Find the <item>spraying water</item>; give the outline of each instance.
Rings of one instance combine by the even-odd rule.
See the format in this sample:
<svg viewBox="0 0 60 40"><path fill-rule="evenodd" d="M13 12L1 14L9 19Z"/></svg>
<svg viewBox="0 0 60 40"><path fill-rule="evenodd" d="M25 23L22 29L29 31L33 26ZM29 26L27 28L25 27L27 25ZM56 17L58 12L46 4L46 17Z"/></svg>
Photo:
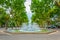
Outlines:
<svg viewBox="0 0 60 40"><path fill-rule="evenodd" d="M40 29L38 25L39 24L33 23L35 24L31 24L31 20L32 14L31 9L30 11L31 0L26 0L26 2L24 4L26 8L26 13L28 17L29 23L27 26L24 22L23 24L20 30L20 31L25 32L36 32L40 31Z"/></svg>
<svg viewBox="0 0 60 40"><path fill-rule="evenodd" d="M24 2L26 8L26 12L28 13L26 13L28 17L29 23L30 25L31 21L32 13L30 9L31 1L32 0L26 0L25 4Z"/></svg>

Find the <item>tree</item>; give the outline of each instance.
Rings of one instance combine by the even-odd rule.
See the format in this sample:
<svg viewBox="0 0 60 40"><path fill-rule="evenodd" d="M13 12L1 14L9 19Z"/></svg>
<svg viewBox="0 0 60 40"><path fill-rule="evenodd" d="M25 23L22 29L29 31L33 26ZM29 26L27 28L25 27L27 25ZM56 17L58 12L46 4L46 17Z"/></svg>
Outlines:
<svg viewBox="0 0 60 40"><path fill-rule="evenodd" d="M43 27L45 27L45 23L48 24L50 24L51 19L51 15L53 17L51 12L55 12L53 11L56 9L55 2L52 0L32 0L31 7L32 12L34 13L32 18L32 22L36 22L37 23ZM53 13L53 14L54 14L55 13Z"/></svg>
<svg viewBox="0 0 60 40"><path fill-rule="evenodd" d="M3 8L0 8L0 26L3 27L1 26L6 25L9 19L9 15L7 14L6 13Z"/></svg>
<svg viewBox="0 0 60 40"><path fill-rule="evenodd" d="M26 13L24 4L25 0L2 0L4 1L0 1L0 5L4 8L5 8L6 11L8 8L9 12L11 13L7 13L12 16L10 17L7 25L8 26L13 28L14 27L21 27L22 23L28 23L28 19ZM10 9L11 10L9 10L9 9Z"/></svg>

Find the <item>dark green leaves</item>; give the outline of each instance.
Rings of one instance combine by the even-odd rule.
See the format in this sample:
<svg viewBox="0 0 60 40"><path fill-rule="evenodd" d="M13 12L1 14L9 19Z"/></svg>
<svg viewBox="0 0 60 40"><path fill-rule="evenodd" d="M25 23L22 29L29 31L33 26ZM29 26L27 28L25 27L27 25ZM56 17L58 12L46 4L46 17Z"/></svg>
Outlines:
<svg viewBox="0 0 60 40"><path fill-rule="evenodd" d="M28 22L28 18L27 18L26 11L25 11L25 6L24 5L25 0L0 0L0 4L2 7L5 13L4 16L5 16L5 14L8 14L6 13L6 10L10 8L11 10L9 11L10 13L9 15L7 15L7 17L5 17L6 20L9 22L6 22L7 24L6 24L7 26L18 27L19 26L20 27L20 25L22 25L22 23L27 23ZM2 16L1 17L3 17L3 11L2 12L1 11L0 12ZM10 17L10 14L12 17ZM4 8L6 8L5 10ZM9 16L9 18L8 17ZM1 9L0 9L1 10ZM4 19L4 18L3 18ZM7 20L8 19L8 20ZM5 21L5 20L4 21Z"/></svg>
<svg viewBox="0 0 60 40"><path fill-rule="evenodd" d="M53 0L32 0L31 7L32 12L34 13L32 17L32 22L35 22L41 25L43 25L49 20L50 22L50 18L51 18L54 13L54 10L56 10L55 4ZM53 14L52 13L53 11Z"/></svg>

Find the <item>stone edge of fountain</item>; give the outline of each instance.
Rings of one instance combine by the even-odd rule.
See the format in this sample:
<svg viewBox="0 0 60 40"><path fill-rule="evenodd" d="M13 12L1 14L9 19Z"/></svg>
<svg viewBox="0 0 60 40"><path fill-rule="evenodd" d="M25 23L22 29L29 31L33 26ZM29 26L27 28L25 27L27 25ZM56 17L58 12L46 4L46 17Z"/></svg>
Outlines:
<svg viewBox="0 0 60 40"><path fill-rule="evenodd" d="M12 34L48 34L53 33L58 31L56 30L52 30L49 32L9 32L5 30L4 32Z"/></svg>

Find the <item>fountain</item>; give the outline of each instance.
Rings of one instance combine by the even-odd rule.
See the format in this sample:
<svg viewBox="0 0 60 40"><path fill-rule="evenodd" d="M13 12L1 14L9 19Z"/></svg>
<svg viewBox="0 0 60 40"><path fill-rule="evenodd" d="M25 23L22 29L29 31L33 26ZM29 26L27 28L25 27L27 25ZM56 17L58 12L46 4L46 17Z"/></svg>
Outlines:
<svg viewBox="0 0 60 40"><path fill-rule="evenodd" d="M31 1L32 0L26 0L26 2L24 4L26 8L26 12L28 13L26 13L29 21L27 26L26 22L25 24L24 22L19 30L14 30L10 28L7 29L8 32L13 32L17 31L22 32L40 32L41 31L39 25L37 23L33 23L32 25L31 21L32 13L30 9Z"/></svg>
<svg viewBox="0 0 60 40"><path fill-rule="evenodd" d="M30 11L31 0L26 0L25 4L24 2L26 8L26 12L28 13L26 13L28 17L29 23L27 26L26 23L23 23L22 27L20 29L21 32L39 32L40 30L40 26L39 28L38 24L35 23L31 24L31 20L32 14L31 9Z"/></svg>
<svg viewBox="0 0 60 40"><path fill-rule="evenodd" d="M31 18L33 14L32 13L30 9L31 1L32 0L26 0L25 4L24 2L26 8L26 12L28 13L26 13L29 21L28 24L28 25L25 23L22 24L21 28L17 30L15 29L8 28L7 31L7 32L16 33L31 33L29 32L38 33L49 33L54 32L54 31L46 29L41 29L37 23L31 23Z"/></svg>

